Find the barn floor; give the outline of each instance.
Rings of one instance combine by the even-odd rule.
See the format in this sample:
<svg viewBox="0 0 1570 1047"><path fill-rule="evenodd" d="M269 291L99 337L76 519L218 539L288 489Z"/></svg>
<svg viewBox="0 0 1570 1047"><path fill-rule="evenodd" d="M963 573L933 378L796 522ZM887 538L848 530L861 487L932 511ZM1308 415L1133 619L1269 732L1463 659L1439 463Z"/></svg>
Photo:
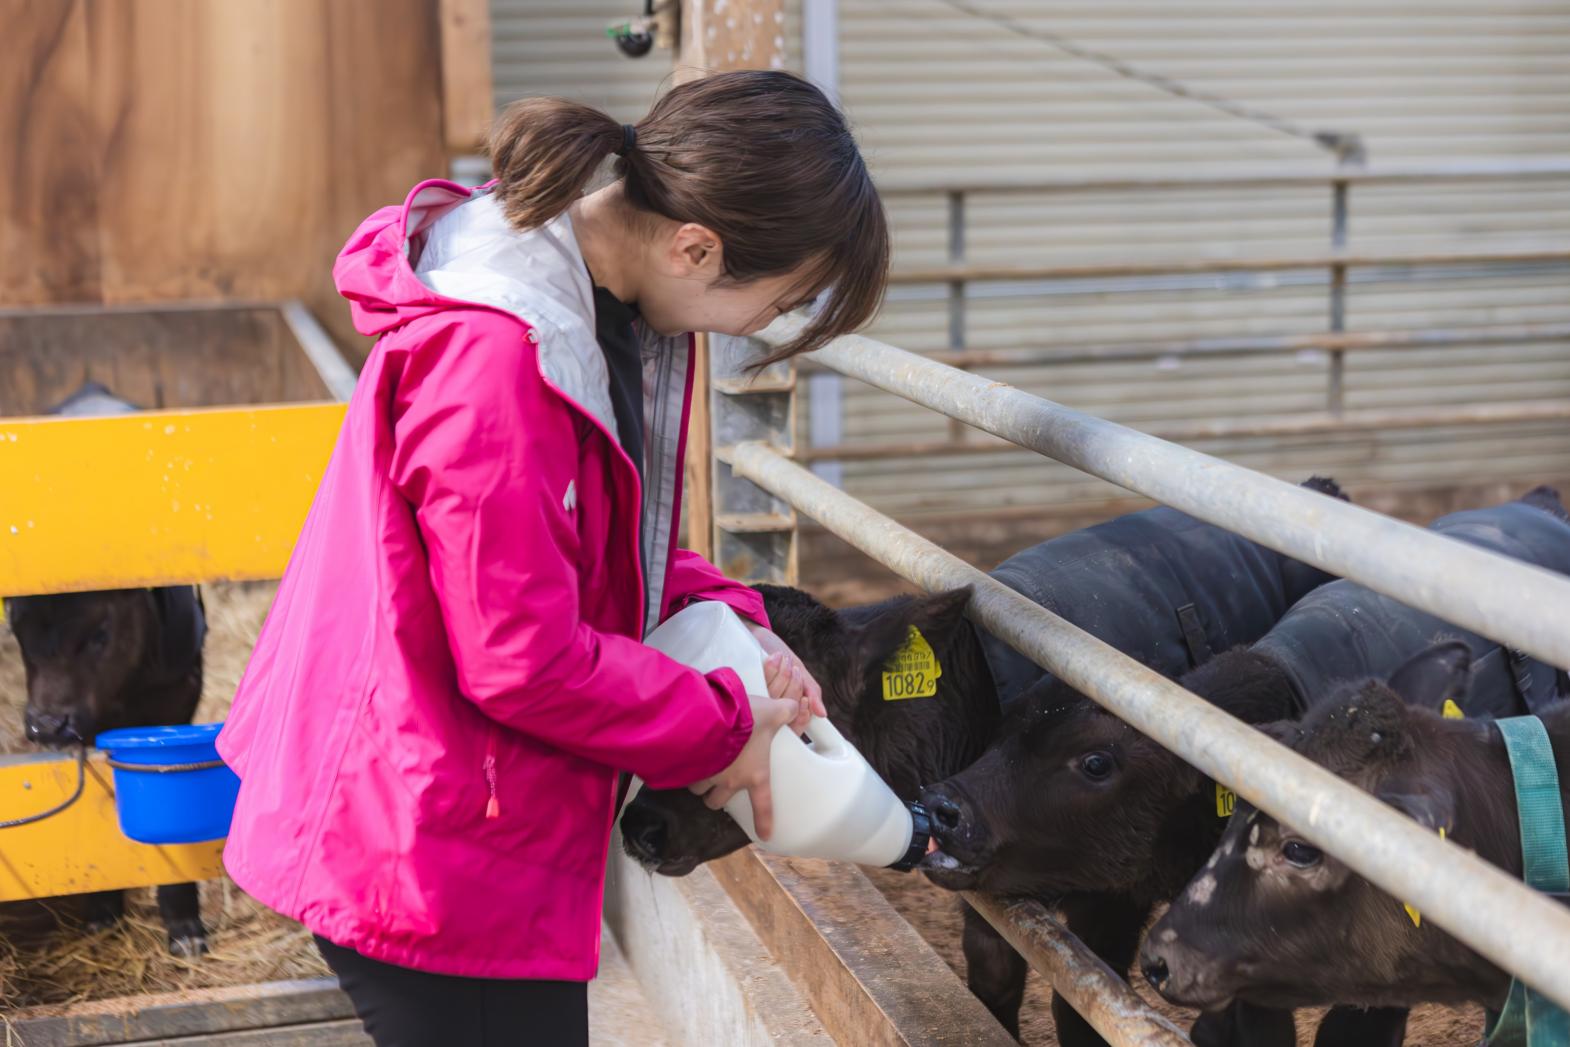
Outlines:
<svg viewBox="0 0 1570 1047"><path fill-rule="evenodd" d="M204 961L192 964L166 956L150 891L133 894L132 918L119 928L84 940L81 935L20 936L0 930L0 1008L314 975L326 972L305 931L251 901L227 882L204 887L204 906L215 952ZM206 685L197 720L223 718L272 597L271 585L204 586L210 629L206 650ZM659 1045L657 1021L611 939L604 938L601 979L591 988L591 1017L595 1042L617 1046L622 1042ZM873 882L963 979L964 967L959 945L961 923L956 899L918 876L872 872ZM1425 1008L1415 1016L1406 1041L1410 1047L1449 1047L1476 1042L1481 1030L1481 1012ZM20 733L24 694L20 659L9 633L0 629L0 752L27 750ZM1022 1030L1026 1045L1054 1044L1047 986L1032 972L1028 986ZM853 584L841 584L832 595L836 603L860 602L874 595ZM1311 1045L1313 1020L1299 1020L1301 1045Z"/></svg>

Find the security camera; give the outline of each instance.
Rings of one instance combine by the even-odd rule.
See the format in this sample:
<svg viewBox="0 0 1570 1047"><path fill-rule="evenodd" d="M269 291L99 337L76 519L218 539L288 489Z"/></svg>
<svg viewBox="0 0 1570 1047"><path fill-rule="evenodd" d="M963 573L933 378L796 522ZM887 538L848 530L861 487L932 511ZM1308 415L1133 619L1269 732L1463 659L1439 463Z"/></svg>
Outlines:
<svg viewBox="0 0 1570 1047"><path fill-rule="evenodd" d="M613 39L618 49L625 55L632 58L638 58L647 55L655 45L654 18L647 16L611 25L607 30L607 35Z"/></svg>

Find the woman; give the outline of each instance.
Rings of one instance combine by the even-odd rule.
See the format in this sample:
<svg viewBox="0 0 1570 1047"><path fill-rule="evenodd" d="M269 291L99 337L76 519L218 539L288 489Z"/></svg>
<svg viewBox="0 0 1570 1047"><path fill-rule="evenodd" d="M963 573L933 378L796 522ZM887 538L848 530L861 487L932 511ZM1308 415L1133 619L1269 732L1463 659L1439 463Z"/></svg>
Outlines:
<svg viewBox="0 0 1570 1047"><path fill-rule="evenodd" d="M344 428L219 742L223 756L243 779L225 864L242 889L312 930L377 1044L587 1043L585 983L597 970L601 892L621 770L658 787L692 786L714 808L745 787L761 831L769 826L767 746L777 728L823 709L816 683L770 631L758 596L675 544L691 373L688 331L752 334L789 309L823 298L802 333L773 356L804 352L867 321L882 295L889 248L883 209L843 117L813 86L782 72L718 74L673 89L634 127L565 100L526 100L507 109L491 138L496 182L479 190L430 181L364 222L340 255L334 275L361 332L379 337L349 407ZM652 625L695 600L723 600L749 621L767 649L770 695L747 695L733 672L696 673L640 643ZM614 181L585 197L584 186L612 153Z"/></svg>

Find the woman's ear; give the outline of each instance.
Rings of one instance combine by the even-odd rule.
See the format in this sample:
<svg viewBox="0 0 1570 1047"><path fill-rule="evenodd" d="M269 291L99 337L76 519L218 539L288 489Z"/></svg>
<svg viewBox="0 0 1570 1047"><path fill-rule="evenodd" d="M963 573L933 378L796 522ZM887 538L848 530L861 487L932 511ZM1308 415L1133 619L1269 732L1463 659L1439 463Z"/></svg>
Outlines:
<svg viewBox="0 0 1570 1047"><path fill-rule="evenodd" d="M676 230L669 249L669 257L677 276L688 279L701 279L709 283L723 273L723 250L718 235L701 224L689 222L679 226Z"/></svg>

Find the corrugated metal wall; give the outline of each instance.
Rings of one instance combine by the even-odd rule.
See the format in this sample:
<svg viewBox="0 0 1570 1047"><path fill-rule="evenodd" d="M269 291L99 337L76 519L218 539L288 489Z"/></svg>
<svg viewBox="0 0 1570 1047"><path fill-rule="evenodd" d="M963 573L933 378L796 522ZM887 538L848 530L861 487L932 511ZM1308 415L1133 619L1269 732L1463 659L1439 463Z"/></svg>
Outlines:
<svg viewBox="0 0 1570 1047"><path fill-rule="evenodd" d="M1304 124L1362 133L1373 163L1570 153L1570 0L1322 0L1312 4L1282 0L984 0L985 8ZM884 180L1217 172L1246 168L1329 169L1330 161L1316 148L1132 82L932 0L840 0L841 94L879 176ZM979 262L1040 262L1276 255L1329 249L1329 188L981 194L967 201L968 258ZM1323 331L1328 310L1325 274L1297 272L1245 279L1209 277L973 287L968 304L968 344L984 348ZM1570 424L1540 423L1336 436L1210 441L1195 446L1287 477L1327 470L1356 485L1421 487L1570 475ZM1322 408L1326 366L1322 355L1278 356L1207 361L1081 364L986 371L1071 405L1145 428L1196 418L1261 418ZM497 101L534 93L572 94L631 119L645 108L670 68L665 52L628 62L603 38L604 25L637 9L636 0L493 0ZM1406 251L1570 239L1570 182L1504 181L1354 188L1349 240L1354 249ZM1011 506L1065 512L1117 496L1117 489L1024 453L846 463L843 480L851 492L906 518ZM1570 397L1570 346L1553 345L1352 353L1347 363L1349 409ZM1348 327L1354 329L1570 321L1570 270L1536 268L1494 276L1355 272L1348 298ZM847 382L842 424L846 442L944 437L947 421L889 396ZM898 288L873 333L915 351L944 348L948 323L942 288ZM899 267L942 263L948 245L942 196L891 197ZM792 4L790 40L796 42L799 4Z"/></svg>
<svg viewBox="0 0 1570 1047"><path fill-rule="evenodd" d="M606 27L640 13L642 0L491 0L493 80L498 107L523 96L560 95L594 105L623 120L634 120L646 112L671 69L671 52L659 49L640 59L625 58L605 34Z"/></svg>
<svg viewBox="0 0 1570 1047"><path fill-rule="evenodd" d="M1570 153L1570 3L1212 0L1176 5L1155 0L983 0L985 9L1307 125L1360 132L1375 163ZM1332 161L1316 147L1167 95L930 0L841 0L842 95L884 180L1220 172L1241 169L1328 170ZM1329 188L986 194L967 201L967 257L978 262L1053 262L1279 255L1329 250ZM1215 276L1136 281L977 286L967 302L969 346L999 347L1322 331L1329 315L1325 274L1297 272L1237 281ZM1082 409L1142 427L1206 418L1256 418L1323 409L1326 363L1322 354L989 370L984 372ZM1570 424L1539 423L1337 436L1205 441L1201 449L1285 476L1326 470L1355 485L1420 487L1570 475ZM1404 252L1461 245L1478 248L1570 237L1570 182L1503 181L1353 188L1350 247ZM1026 454L846 463L845 487L903 517L1014 506L1067 509L1117 496L1116 488ZM1570 397L1570 347L1562 344L1348 354L1348 409ZM1536 269L1493 277L1354 272L1346 320L1351 330L1570 320L1570 269ZM847 383L844 440L940 439L948 423L889 396ZM943 288L896 289L875 334L907 349L940 349L948 342ZM947 251L944 199L894 197L899 265L941 264Z"/></svg>

